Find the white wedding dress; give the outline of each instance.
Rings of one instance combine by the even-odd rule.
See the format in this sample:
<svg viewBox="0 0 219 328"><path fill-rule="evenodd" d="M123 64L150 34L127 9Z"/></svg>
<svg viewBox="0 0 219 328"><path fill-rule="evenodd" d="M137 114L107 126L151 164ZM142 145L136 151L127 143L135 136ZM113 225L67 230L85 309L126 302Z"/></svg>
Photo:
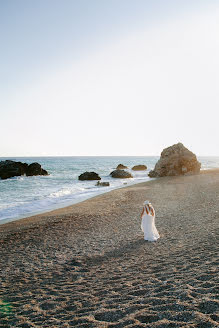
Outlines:
<svg viewBox="0 0 219 328"><path fill-rule="evenodd" d="M144 239L148 241L157 241L157 240L160 236L156 228L155 223L155 212L151 204L146 204L148 205L144 205L143 213L142 217L141 228L144 233ZM149 205L153 210L153 216L149 208Z"/></svg>

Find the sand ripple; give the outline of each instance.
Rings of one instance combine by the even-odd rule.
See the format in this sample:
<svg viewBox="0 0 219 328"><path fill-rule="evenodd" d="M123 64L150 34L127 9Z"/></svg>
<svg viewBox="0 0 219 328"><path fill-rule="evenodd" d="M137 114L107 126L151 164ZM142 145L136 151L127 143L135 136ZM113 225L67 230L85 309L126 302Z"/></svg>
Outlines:
<svg viewBox="0 0 219 328"><path fill-rule="evenodd" d="M205 328L217 327L219 318L218 281L218 213L219 175L213 177L207 174L194 177L163 179L146 184L141 184L106 194L69 208L64 213L60 211L41 217L33 227L17 226L1 233L1 268L0 307L0 327L115 327L146 327L150 328L189 327ZM145 242L140 231L139 216L142 200L150 198L157 210L157 227L162 237L155 243Z"/></svg>

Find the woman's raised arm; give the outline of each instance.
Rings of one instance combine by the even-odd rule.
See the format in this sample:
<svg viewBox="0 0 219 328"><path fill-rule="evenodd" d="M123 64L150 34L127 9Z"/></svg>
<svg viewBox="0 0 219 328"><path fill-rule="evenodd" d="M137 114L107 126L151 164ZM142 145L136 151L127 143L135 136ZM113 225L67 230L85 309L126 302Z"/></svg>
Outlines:
<svg viewBox="0 0 219 328"><path fill-rule="evenodd" d="M141 213L141 217L140 215L141 219L144 213L144 206Z"/></svg>

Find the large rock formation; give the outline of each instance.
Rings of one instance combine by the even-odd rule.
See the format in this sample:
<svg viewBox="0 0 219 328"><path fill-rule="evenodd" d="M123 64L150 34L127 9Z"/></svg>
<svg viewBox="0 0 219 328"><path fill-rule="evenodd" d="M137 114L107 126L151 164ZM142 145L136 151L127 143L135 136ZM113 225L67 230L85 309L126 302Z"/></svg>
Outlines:
<svg viewBox="0 0 219 328"><path fill-rule="evenodd" d="M200 172L201 164L197 160L196 155L187 149L182 143L178 143L163 150L160 158L156 164L154 169L148 173L149 177L155 177L172 176L183 175L196 174Z"/></svg>
<svg viewBox="0 0 219 328"><path fill-rule="evenodd" d="M97 173L93 172L85 172L81 174L78 178L78 179L83 181L84 180L101 180L101 179Z"/></svg>
<svg viewBox="0 0 219 328"><path fill-rule="evenodd" d="M6 179L17 176L25 175L29 176L38 175L48 175L48 173L46 170L42 169L40 164L38 163L33 163L29 165L26 163L19 162L8 160L4 161L0 161L0 178L2 179Z"/></svg>
<svg viewBox="0 0 219 328"><path fill-rule="evenodd" d="M132 167L132 170L137 171L147 170L147 166L145 165L134 165L136 166Z"/></svg>
<svg viewBox="0 0 219 328"><path fill-rule="evenodd" d="M117 170L121 170L129 168L128 167L122 164L119 164L116 169Z"/></svg>
<svg viewBox="0 0 219 328"><path fill-rule="evenodd" d="M110 173L111 177L116 178L130 178L134 177L128 172L120 169L116 170L115 170Z"/></svg>

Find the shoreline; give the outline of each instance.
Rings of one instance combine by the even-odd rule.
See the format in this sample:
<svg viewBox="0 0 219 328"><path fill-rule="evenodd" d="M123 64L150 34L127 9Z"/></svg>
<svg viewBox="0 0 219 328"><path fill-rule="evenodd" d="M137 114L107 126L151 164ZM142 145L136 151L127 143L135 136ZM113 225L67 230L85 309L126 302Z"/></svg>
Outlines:
<svg viewBox="0 0 219 328"><path fill-rule="evenodd" d="M36 327L92 327L96 328L141 327L153 328L176 327L198 328L205 327L217 328L219 303L216 292L218 263L218 245L217 241L219 212L218 204L219 192L219 170L213 171L198 175L162 178L147 182L140 183L103 194L74 205L0 226L1 269L0 274L1 283L0 290L1 303L9 310L0 313L1 324L6 328L23 326ZM156 211L156 226L160 235L158 242L145 242L140 227L140 214L144 199L150 199Z"/></svg>
<svg viewBox="0 0 219 328"><path fill-rule="evenodd" d="M100 194L90 197L78 202L62 207L58 207L58 208L47 211L43 211L42 213L38 213L25 217L24 217L0 224L0 234L5 230L12 228L15 232L17 228L18 229L24 229L32 227L41 223L41 221L45 223L47 223L47 219L49 218L48 222L51 222L51 218L55 218L56 216L60 216L68 214L70 214L72 209L73 210L78 205L82 204L83 205L87 203L89 204L89 201L95 200L100 198L106 195L106 194L110 194L118 190L131 188L137 185L143 185L148 184L157 180L157 178L152 178L148 181L140 182L127 186L122 186L111 190L105 191Z"/></svg>
<svg viewBox="0 0 219 328"><path fill-rule="evenodd" d="M108 190L105 189L106 187L99 187L100 189L92 193L95 194L90 196L84 195L80 198L69 200L70 201L61 202L48 208L41 211L36 211L25 215L20 217L8 218L7 218L0 220L0 226L20 220L27 219L34 216L43 215L41 214L52 212L60 209L78 204L85 201L115 190L124 188L141 183L146 183L155 179L156 178L147 178L149 179L144 181L138 182L132 182L129 184L126 182L122 183L124 184L117 187L115 187L107 188ZM101 189L103 188L106 190Z"/></svg>
<svg viewBox="0 0 219 328"><path fill-rule="evenodd" d="M52 207L39 211L32 212L20 217L10 218L8 218L0 220L0 227L7 224L13 224L13 222L18 221L25 219L27 219L45 214L69 207L83 202L88 200L105 194L118 189L132 187L130 186L135 185L143 183L147 183L156 179L161 179L159 178L150 178L149 180L141 182L136 182L132 183L128 186L124 185L110 189L111 190L105 190L96 194L91 196L83 196L81 200L76 200L68 201L61 203L61 202L55 206L53 205ZM216 168L212 169L202 169L199 174L204 174L208 172L215 172L215 173L219 172L219 168Z"/></svg>
<svg viewBox="0 0 219 328"><path fill-rule="evenodd" d="M74 202L70 204L66 204L63 206L59 207L59 206L53 209L46 210L41 212L37 212L20 218L10 219L4 219L1 221L7 221L3 223L0 222L0 233L6 229L14 226L14 228L19 227L19 229L21 228L23 224L28 226L28 222L32 225L33 225L35 221L36 223L40 221L41 218L49 216L54 216L59 215L66 214L66 211L71 210L71 208L77 205L102 196L108 193L110 193L116 190L132 188L130 187L143 184L147 184L160 179L167 179L185 177L183 176L179 176L177 177L171 177L151 178L151 179L147 181L134 183L128 186L124 185L114 189L104 191L94 196L89 197L85 197L83 200ZM216 169L204 169L200 171L200 174L219 174L219 168L214 168ZM190 176L194 176L196 175L192 175Z"/></svg>

